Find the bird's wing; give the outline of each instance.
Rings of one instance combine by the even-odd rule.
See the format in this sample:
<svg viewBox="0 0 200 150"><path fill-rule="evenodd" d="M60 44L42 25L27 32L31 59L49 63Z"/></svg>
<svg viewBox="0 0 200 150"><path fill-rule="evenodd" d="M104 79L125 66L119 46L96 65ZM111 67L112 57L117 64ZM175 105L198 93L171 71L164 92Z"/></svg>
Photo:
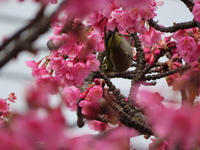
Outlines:
<svg viewBox="0 0 200 150"><path fill-rule="evenodd" d="M123 52L121 53L125 53L123 54L128 55L128 57L134 61L133 57L133 53L132 48L129 42L123 37L121 38L122 42L120 43L120 47Z"/></svg>

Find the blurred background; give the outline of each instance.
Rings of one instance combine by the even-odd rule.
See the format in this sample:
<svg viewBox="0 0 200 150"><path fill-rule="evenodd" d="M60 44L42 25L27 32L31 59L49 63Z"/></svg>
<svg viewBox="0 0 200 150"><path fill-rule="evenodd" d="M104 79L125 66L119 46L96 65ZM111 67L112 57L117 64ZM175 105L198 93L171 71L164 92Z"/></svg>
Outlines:
<svg viewBox="0 0 200 150"><path fill-rule="evenodd" d="M25 61L29 60L33 60L38 61L50 53L45 46L49 36L53 35L51 28L46 34L42 35L36 43L36 47L41 48L41 51L36 55L30 53L25 51L20 53L17 58L12 60L3 67L0 71L0 98L7 98L10 93L13 92L15 93L18 99L16 103L11 105L11 110L22 112L25 107L25 103L22 101L25 99L25 95L24 91L30 82L34 82L34 79L31 75L31 69L26 66ZM10 36L24 26L29 20L33 18L40 6L32 1L34 0L27 0L23 2L19 2L18 0L6 0L0 3L0 45L3 39ZM183 3L179 0L164 0L164 6L158 7L157 12L158 16L154 20L160 21L158 23L167 26L171 26L174 22L178 23L179 22L189 21L193 19L192 15ZM179 93L174 92L167 85L163 79L159 81L156 87L148 87L148 90L153 91L159 91L160 94L169 100L179 96ZM117 87L121 89L122 93L126 95L128 94L130 85L130 81L125 80L121 79L114 79L113 81ZM132 144L136 147L139 147L139 149L147 149L147 145L143 144L144 140L134 140ZM76 122L76 117L75 113L69 113L67 110L66 115L71 122ZM75 128L72 132L82 133L86 133L89 131L87 127L83 128L78 130L78 132ZM52 5L48 7L47 14L53 12L57 5ZM149 141L146 141L147 143L151 140L147 140ZM1 51L0 56L1 58Z"/></svg>

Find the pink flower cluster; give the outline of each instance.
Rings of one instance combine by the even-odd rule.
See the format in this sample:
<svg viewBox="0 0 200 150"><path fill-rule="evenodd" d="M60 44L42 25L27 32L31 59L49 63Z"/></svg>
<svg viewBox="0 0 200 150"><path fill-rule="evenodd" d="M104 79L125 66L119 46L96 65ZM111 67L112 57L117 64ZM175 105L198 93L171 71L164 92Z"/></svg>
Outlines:
<svg viewBox="0 0 200 150"><path fill-rule="evenodd" d="M173 90L178 91L185 91L185 97L181 99L184 101L189 101L192 105L197 96L199 96L200 90L200 80L199 76L200 70L199 66L200 64L198 62L194 62L192 68L184 73L185 74L176 74L176 77L174 74L174 78L172 83L171 81L171 84L173 88ZM172 81L172 77L171 80Z"/></svg>
<svg viewBox="0 0 200 150"><path fill-rule="evenodd" d="M113 149L117 150L126 149L130 149L129 140L130 138L139 134L135 130L124 127L123 126L110 130L111 128L105 123L96 122L90 123L91 128L101 131L109 130L99 135L86 135L73 138L68 134L71 129L64 117L62 110L63 106L62 107L63 103L58 104L57 106L52 107L48 104L50 100L48 96L49 95L48 86L46 88L40 88L32 87L26 92L27 104L28 108L24 114L13 113L11 120L5 124L0 124L0 133L1 149L10 150L16 149L17 150L28 150L43 149L52 150L67 149L74 150L86 148L98 150L103 149L111 150ZM5 102L8 100L13 101L15 100L15 96L12 92L8 99L0 99L1 107L1 115L8 112L8 104ZM94 89L97 87L91 87L91 99L94 93L100 96L99 91ZM72 92L77 94L78 90L74 87L71 89L65 89L68 93ZM98 85L98 81L96 79L95 83ZM73 97L67 97L70 98L75 98ZM88 97L89 100L89 94Z"/></svg>
<svg viewBox="0 0 200 150"><path fill-rule="evenodd" d="M101 82L98 82L100 83L95 85L91 84L86 90L87 91L82 92L80 96L80 100L81 98L82 100L79 104L80 107L82 107L82 113L88 118L94 119L98 115L100 114L101 110L100 103L100 99L102 99L103 95L103 90Z"/></svg>
<svg viewBox="0 0 200 150"><path fill-rule="evenodd" d="M153 144L150 144L151 147L157 145L156 148L160 145L163 145L159 148L168 149L175 149L178 147L181 149L186 150L195 148L200 146L200 136L199 134L200 130L199 123L200 125L200 120L199 116L200 112L200 106L199 102L196 106L193 106L188 103L184 103L182 107L177 110L177 108L171 106L175 106L172 104L167 107L165 107L162 103L163 97L161 96L157 93L152 93L145 91L141 91L140 89L139 93L138 102L141 105L148 116L154 133L155 133L157 139L153 140ZM159 142L160 144L157 143Z"/></svg>
<svg viewBox="0 0 200 150"><path fill-rule="evenodd" d="M151 27L150 27L148 31L147 31L143 34L139 35L139 38L142 43L145 47L151 47L153 45L158 44L158 42L160 42L162 37L160 37L164 34L162 32L158 31Z"/></svg>
<svg viewBox="0 0 200 150"><path fill-rule="evenodd" d="M79 99L80 95L80 89L74 86L68 87L67 85L64 89L63 87L62 93L63 91L62 97L64 98L62 98L64 102L65 102L67 107L71 109L72 111L76 111L77 109L77 100Z"/></svg>
<svg viewBox="0 0 200 150"><path fill-rule="evenodd" d="M96 11L88 17L87 22L88 25L91 25L99 29L103 29L104 26L107 26L108 29L112 30L116 27L120 30L122 31L127 30L132 33L136 31L142 33L146 31L145 25L145 21L156 16L155 12L157 4L154 0L137 1L123 0L125 1L119 0L114 0L113 2L103 8Z"/></svg>
<svg viewBox="0 0 200 150"><path fill-rule="evenodd" d="M168 86L172 86L173 85L175 80L181 76L179 73L175 73L173 74L172 74L166 77L167 82L168 84ZM175 69L182 66L182 64L178 62L175 61L174 63L172 60L170 60L166 62L167 65L170 70Z"/></svg>
<svg viewBox="0 0 200 150"><path fill-rule="evenodd" d="M156 47L155 47L151 49L147 48L144 49L145 55L145 59L148 63L149 65L153 65L155 62L155 57L156 55L160 55L160 50Z"/></svg>
<svg viewBox="0 0 200 150"><path fill-rule="evenodd" d="M10 103L9 102L15 103L16 99L17 99L15 95L15 93L10 93L8 98L5 99L1 98L0 99L0 125L4 124L6 120L9 120L11 116L11 112L9 111L10 109L10 105L9 107Z"/></svg>
<svg viewBox="0 0 200 150"><path fill-rule="evenodd" d="M37 85L41 85L45 82L55 82L55 85L61 85L61 87L72 86L72 85L77 86L83 86L84 80L88 75L92 71L97 71L99 68L99 63L93 50L102 51L102 40L101 36L94 31L88 32L82 30L78 27L74 27L73 30L80 30L79 33L68 33L59 34L64 26L64 24L60 25L62 26L56 25L54 27L55 31L55 35L50 38L54 46L58 47L57 50L52 50L49 55L45 59L38 62L32 61L27 61L26 64L33 69L32 74L33 76L37 77L36 81ZM78 34L82 34L80 38ZM56 91L52 91L52 93L56 93Z"/></svg>
<svg viewBox="0 0 200 150"><path fill-rule="evenodd" d="M10 105L8 101L13 102L11 103L15 103L16 98L17 99L15 95L15 93L10 93L8 98L5 99L1 98L0 99L0 108L1 116L3 113L7 113L9 110L9 105Z"/></svg>
<svg viewBox="0 0 200 150"><path fill-rule="evenodd" d="M199 33L200 33L198 28L194 28L190 29L180 30L175 33L174 34L174 39L177 40L177 51L186 63L191 64L199 59L200 53L200 40Z"/></svg>
<svg viewBox="0 0 200 150"><path fill-rule="evenodd" d="M151 113L152 120L154 128L154 130L157 136L162 139L166 139L167 142L168 140L168 147L169 149L173 149L178 146L182 149L186 150L191 149L197 147L199 147L200 143L200 137L198 133L200 132L199 123L200 123L199 114L200 107L199 104L197 106L193 106L186 104L178 110L164 109L157 109ZM160 116L159 118L157 115L158 113Z"/></svg>

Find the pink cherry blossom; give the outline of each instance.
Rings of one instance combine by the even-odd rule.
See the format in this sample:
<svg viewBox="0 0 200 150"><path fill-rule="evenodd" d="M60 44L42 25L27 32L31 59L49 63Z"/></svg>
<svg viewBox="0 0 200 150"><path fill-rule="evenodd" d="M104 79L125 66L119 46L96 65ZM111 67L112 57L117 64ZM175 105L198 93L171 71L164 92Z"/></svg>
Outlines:
<svg viewBox="0 0 200 150"><path fill-rule="evenodd" d="M102 1L96 0L83 0L81 1L77 0L73 0L66 4L65 8L66 12L70 15L69 16L77 18L83 18L92 12L92 11L103 8L110 3L111 0L100 0Z"/></svg>
<svg viewBox="0 0 200 150"><path fill-rule="evenodd" d="M92 70L93 71L97 71L99 68L100 62L97 60L95 55L93 54L89 55L88 55L87 59L86 66Z"/></svg>
<svg viewBox="0 0 200 150"><path fill-rule="evenodd" d="M194 14L194 19L199 22L200 20L200 2L198 1L196 2L195 2L192 12L193 16Z"/></svg>
<svg viewBox="0 0 200 150"><path fill-rule="evenodd" d="M112 128L114 127L112 127L107 123L94 120L92 120L88 122L88 124L89 128L95 131L97 131L102 132Z"/></svg>
<svg viewBox="0 0 200 150"><path fill-rule="evenodd" d="M58 149L65 146L67 139L66 135L64 134L66 129L65 119L64 119L60 109L56 109L49 111L51 112L46 112L40 113L36 110L33 110L28 112L24 115L19 115L13 119L12 131L14 131L15 135L18 135L19 137L23 137L28 141L29 141L34 148L38 149L42 146L46 146L44 147L50 150L57 149Z"/></svg>
<svg viewBox="0 0 200 150"><path fill-rule="evenodd" d="M60 34L62 35L59 34L61 32L60 30L59 33L57 33L60 35L56 35L55 35L49 38L53 40L52 43L57 47L59 47L66 42L68 42L66 41L70 39L69 38L67 34ZM59 31L55 31L56 32L57 32ZM58 28L57 30L59 30Z"/></svg>
<svg viewBox="0 0 200 150"><path fill-rule="evenodd" d="M95 138L94 135L90 134L86 134L84 135L83 135L69 139L68 144L67 142L67 147L72 150L74 149L75 150L80 150L84 148L84 146L87 150L87 148L91 148L93 146L92 142L93 143Z"/></svg>
<svg viewBox="0 0 200 150"><path fill-rule="evenodd" d="M5 99L0 98L0 112L1 112L5 113L9 111L9 106Z"/></svg>
<svg viewBox="0 0 200 150"><path fill-rule="evenodd" d="M90 101L94 103L98 103L98 99L99 101L102 97L103 92L102 87L95 85L97 86L92 87L89 91L85 99L85 100Z"/></svg>
<svg viewBox="0 0 200 150"><path fill-rule="evenodd" d="M40 67L38 68L34 70L33 69L32 76L34 77L38 77L43 75L48 74L48 73L45 67Z"/></svg>
<svg viewBox="0 0 200 150"><path fill-rule="evenodd" d="M157 140L152 138L151 139L153 143L150 143L149 146L150 149L159 150L168 150L168 145L167 141L162 141L158 146L157 142L156 144ZM158 138L158 140L159 140L159 139ZM155 145L157 146L154 146Z"/></svg>
<svg viewBox="0 0 200 150"><path fill-rule="evenodd" d="M15 94L16 93L10 93L8 98L7 99L11 102L15 103L15 101L17 98Z"/></svg>
<svg viewBox="0 0 200 150"><path fill-rule="evenodd" d="M0 129L0 137L1 145L1 149L9 150L14 149L12 150L17 149L18 149L25 150L23 149L30 150L34 150L33 145L31 145L31 143L27 138L15 133L16 132L13 132L9 131L9 127L8 129L4 128L5 129Z"/></svg>
<svg viewBox="0 0 200 150"><path fill-rule="evenodd" d="M26 95L26 99L28 103L29 106L32 107L41 107L48 108L49 106L48 101L49 103L48 98L49 98L48 94L48 90L47 90L44 88L37 88L31 85L26 91L28 93L30 93Z"/></svg>
<svg viewBox="0 0 200 150"><path fill-rule="evenodd" d="M150 27L149 31L148 31L145 33L140 35L139 37L142 42L143 42L146 47L149 47L158 42L161 41L161 37L162 33L158 31L157 32L154 28Z"/></svg>
<svg viewBox="0 0 200 150"><path fill-rule="evenodd" d="M80 46L78 47L79 46L75 43L70 43L69 41L59 47L58 52L58 53L67 55L68 57L73 59L74 58L76 57L78 50L79 48L80 50Z"/></svg>
<svg viewBox="0 0 200 150"><path fill-rule="evenodd" d="M102 38L100 33L98 32L100 31L94 30L91 32L90 32L87 38L88 41L92 44L93 48L94 49L98 51L104 51L104 42Z"/></svg>
<svg viewBox="0 0 200 150"><path fill-rule="evenodd" d="M157 109L153 111L150 112L150 116L152 117L153 124L156 135L160 138L166 138L166 139L168 143L169 149L173 149L178 146L182 149L187 150L187 149L191 149L197 145L200 139L199 132L200 129L198 125L200 120L197 114L199 114L199 105L195 107L187 104L183 106L183 107L176 111L171 109ZM161 117L157 117L158 113Z"/></svg>
<svg viewBox="0 0 200 150"><path fill-rule="evenodd" d="M137 136L138 134L138 132L132 129L126 127L120 126L112 130L106 134L105 133L104 139L97 139L96 143L95 141L95 145L94 149L97 150L103 150L101 149L108 150L126 150L130 149L129 141L131 137Z"/></svg>
<svg viewBox="0 0 200 150"><path fill-rule="evenodd" d="M156 4L154 1L145 5L134 5L134 3L131 3L131 6L134 6L129 9L125 9L126 7L125 5L125 8L118 6L120 5L115 3L111 3L103 10L95 11L93 14L88 17L88 21L87 19L89 25L93 25L96 28L103 30L103 26L107 26L108 29L113 30L117 26L119 30L128 30L129 32L133 32L137 31L141 33L142 33L146 32L145 23L145 21L156 16L157 15L153 12L156 10ZM124 2L120 1L119 4L120 2L123 6L125 4L126 6L126 1ZM142 1L141 4L144 4ZM139 3L138 1L136 4Z"/></svg>
<svg viewBox="0 0 200 150"><path fill-rule="evenodd" d="M95 118L100 114L101 110L99 105L95 104L90 101L82 100L79 104L80 107L82 107L82 109L81 113L85 115L84 116L88 119L93 119Z"/></svg>
<svg viewBox="0 0 200 150"><path fill-rule="evenodd" d="M88 67L85 63L81 62L77 62L79 63L75 63L74 68L74 73L76 76L76 77L75 81L81 83L82 83L89 73L90 68L88 68Z"/></svg>
<svg viewBox="0 0 200 150"><path fill-rule="evenodd" d="M146 48L144 49L145 55L145 59L149 65L153 65L155 62L155 57L156 55L160 55L160 50L155 47L155 48L152 49L152 50L148 48Z"/></svg>
<svg viewBox="0 0 200 150"><path fill-rule="evenodd" d="M52 58L49 64L49 66L50 64L49 69L52 69L54 71L59 71L63 69L66 63L66 61L62 58L64 57L56 57Z"/></svg>
<svg viewBox="0 0 200 150"><path fill-rule="evenodd" d="M79 104L80 107L82 107L82 113L88 117L89 118L93 118L97 116L101 111L100 104L100 99L101 99L103 95L103 91L102 87L98 86L100 85L97 85L87 88L87 92L84 92L84 96L85 96L84 100L82 100Z"/></svg>
<svg viewBox="0 0 200 150"><path fill-rule="evenodd" d="M117 127L117 128L112 130L108 130L108 132L103 133L97 136L93 135L89 135L89 134L73 138L69 140L69 144L68 144L71 149L82 149L84 145L84 147L97 150L103 150L101 149L108 150L126 150L130 149L129 142L129 138L132 137L137 136L138 134L136 131L125 127Z"/></svg>
<svg viewBox="0 0 200 150"><path fill-rule="evenodd" d="M151 1L152 0L145 0L141 1L135 0L115 0L116 2L117 3L125 9L130 9L135 6L144 6L148 5Z"/></svg>
<svg viewBox="0 0 200 150"><path fill-rule="evenodd" d="M177 42L177 50L180 55L183 59L184 61L190 64L194 61L198 60L198 59L200 55L199 47L198 46L194 39L195 38L193 38L189 36L186 36L182 38Z"/></svg>
<svg viewBox="0 0 200 150"><path fill-rule="evenodd" d="M31 61L26 61L26 65L31 68L34 69L38 68L38 66L40 63L41 62L36 62L33 60L29 60Z"/></svg>
<svg viewBox="0 0 200 150"><path fill-rule="evenodd" d="M42 75L35 80L36 82L36 86L37 84L38 88L47 89L45 90L52 94L57 94L59 85L60 83L58 79L59 78L53 77L49 74L44 75L46 74Z"/></svg>
<svg viewBox="0 0 200 150"><path fill-rule="evenodd" d="M184 30L179 30L173 34L173 38L178 41L184 36L187 35L188 29L182 29ZM190 29L189 28L189 30L190 30Z"/></svg>
<svg viewBox="0 0 200 150"><path fill-rule="evenodd" d="M138 98L138 102L137 100L138 105L139 105L148 111L151 111L152 109L159 108L165 108L165 106L161 103L163 100L165 98L158 93L159 92L153 93L143 90L139 90L137 98Z"/></svg>
<svg viewBox="0 0 200 150"><path fill-rule="evenodd" d="M70 87L67 87L63 88L63 100L66 104L68 108L69 108L73 111L77 110L77 102L79 98L80 92L80 90L74 86Z"/></svg>

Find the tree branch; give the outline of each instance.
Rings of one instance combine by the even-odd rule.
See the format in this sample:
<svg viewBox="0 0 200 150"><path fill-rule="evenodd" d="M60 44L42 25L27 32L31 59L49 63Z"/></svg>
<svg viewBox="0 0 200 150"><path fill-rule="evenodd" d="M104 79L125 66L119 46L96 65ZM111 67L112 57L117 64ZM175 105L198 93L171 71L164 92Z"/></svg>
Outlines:
<svg viewBox="0 0 200 150"><path fill-rule="evenodd" d="M149 19L148 22L150 26L159 31L164 32L168 32L172 33L177 31L181 29L187 29L195 27L199 27L199 23L196 21L195 20L187 22L180 23L176 23L175 25L168 27L164 27L160 25L157 24L153 19Z"/></svg>

